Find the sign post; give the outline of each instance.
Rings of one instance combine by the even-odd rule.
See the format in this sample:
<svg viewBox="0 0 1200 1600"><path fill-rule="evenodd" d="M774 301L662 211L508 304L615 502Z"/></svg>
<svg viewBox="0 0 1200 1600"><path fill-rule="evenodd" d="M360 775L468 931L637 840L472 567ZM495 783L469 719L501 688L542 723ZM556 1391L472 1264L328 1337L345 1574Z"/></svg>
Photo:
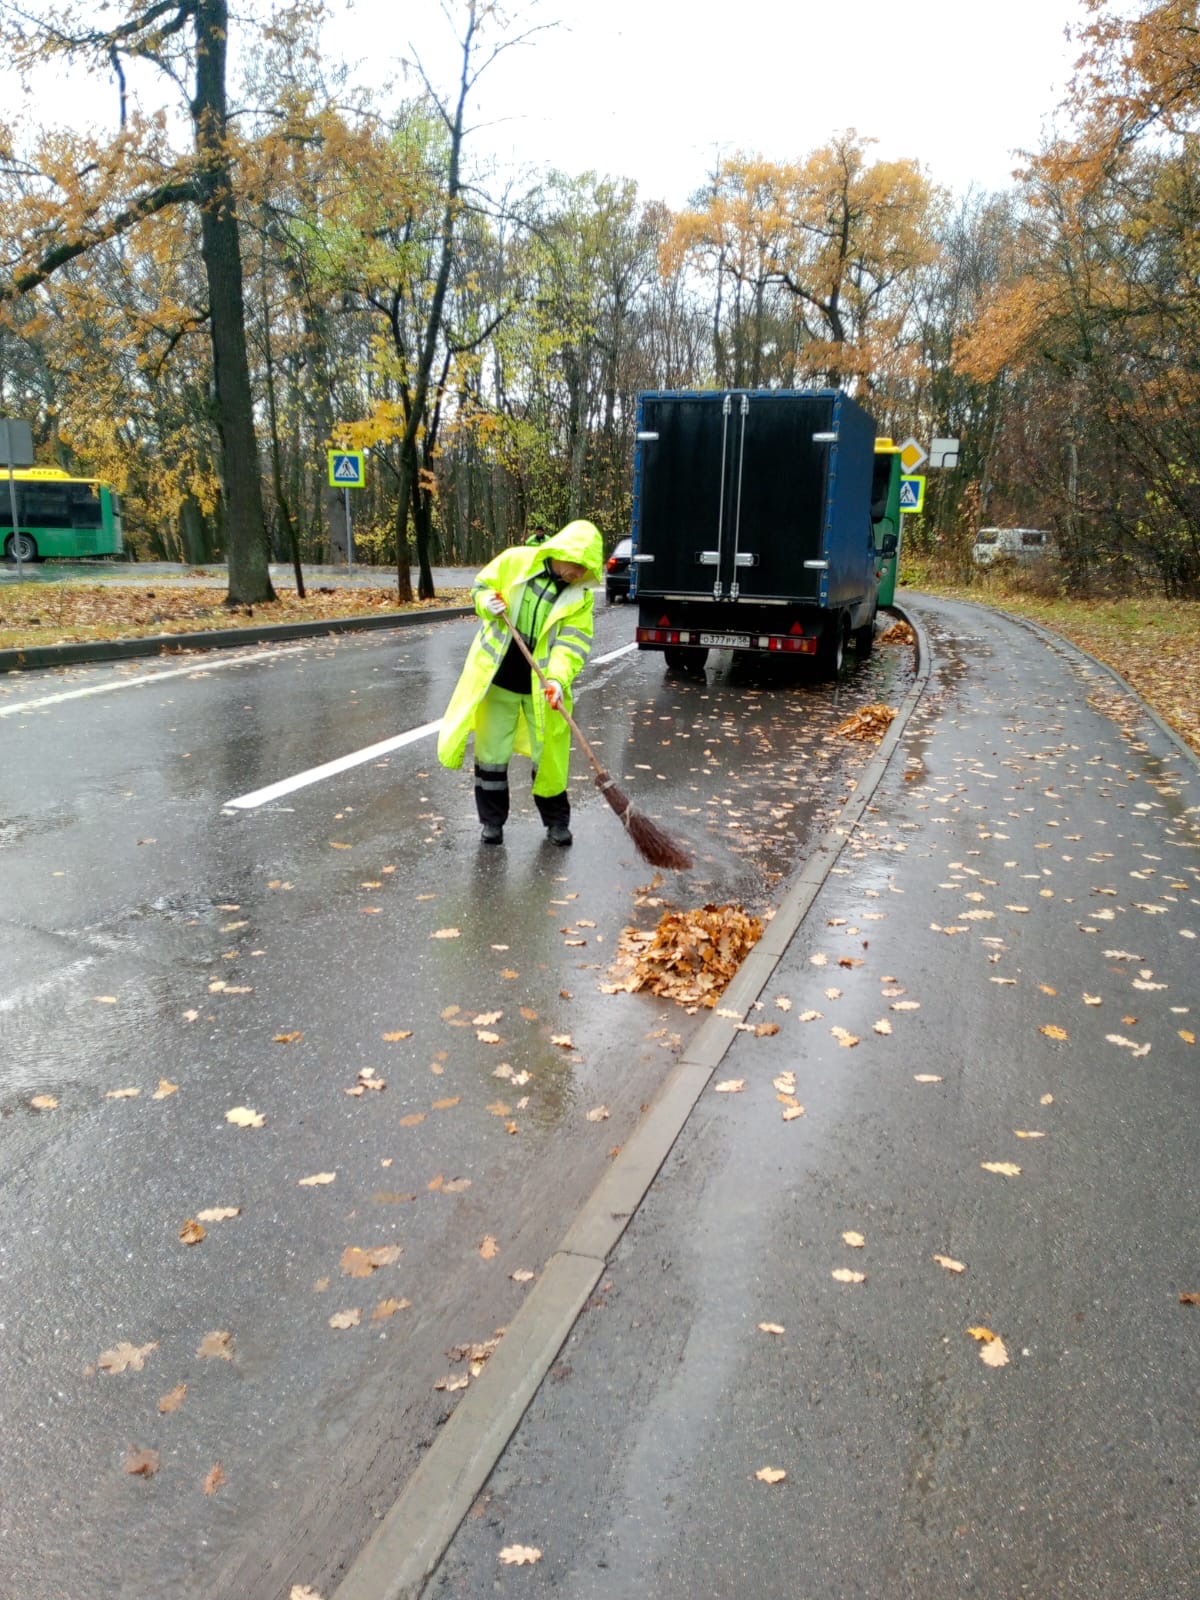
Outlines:
<svg viewBox="0 0 1200 1600"><path fill-rule="evenodd" d="M19 526L14 474L15 467L31 467L34 463L32 432L29 424L20 420L6 418L0 420L0 438L3 442L3 453L7 468L9 500L12 527L13 549L16 561L18 581L23 578L23 542Z"/></svg>
<svg viewBox="0 0 1200 1600"><path fill-rule="evenodd" d="M349 490L365 488L365 470L364 451L331 450L327 451L329 486L342 488L344 492L344 509L347 544L347 573L353 573L353 539Z"/></svg>

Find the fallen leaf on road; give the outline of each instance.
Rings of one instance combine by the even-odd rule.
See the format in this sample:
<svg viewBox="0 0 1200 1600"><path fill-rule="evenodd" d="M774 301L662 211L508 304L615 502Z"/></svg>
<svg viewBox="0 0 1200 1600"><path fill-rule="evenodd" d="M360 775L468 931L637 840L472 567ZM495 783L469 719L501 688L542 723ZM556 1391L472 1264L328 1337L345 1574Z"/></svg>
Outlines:
<svg viewBox="0 0 1200 1600"><path fill-rule="evenodd" d="M1183 1042L1193 1046L1196 1042L1196 1036L1188 1030L1180 1029L1177 1034Z"/></svg>
<svg viewBox="0 0 1200 1600"><path fill-rule="evenodd" d="M228 1220L241 1214L241 1207L217 1207L205 1209L197 1213L197 1220L201 1222L210 1223Z"/></svg>
<svg viewBox="0 0 1200 1600"><path fill-rule="evenodd" d="M501 1042L501 1036L490 1030L483 1029L479 1029L476 1034L478 1042L489 1044L497 1044Z"/></svg>
<svg viewBox="0 0 1200 1600"><path fill-rule="evenodd" d="M781 996L776 996L774 1003L776 1008L788 1013L792 1008L792 1002L789 998Z"/></svg>
<svg viewBox="0 0 1200 1600"><path fill-rule="evenodd" d="M313 1588L308 1585L294 1584L289 1592L288 1600L322 1600L322 1596Z"/></svg>
<svg viewBox="0 0 1200 1600"><path fill-rule="evenodd" d="M873 1031L880 1035L887 1036L893 1033L892 1024L885 1018L876 1022L873 1026Z"/></svg>
<svg viewBox="0 0 1200 1600"><path fill-rule="evenodd" d="M398 1125L402 1127L409 1127L416 1126L423 1122L426 1117L426 1113L411 1113L399 1119Z"/></svg>
<svg viewBox="0 0 1200 1600"><path fill-rule="evenodd" d="M1182 1292L1179 1297L1179 1303L1182 1304L1200 1306L1200 1292Z"/></svg>
<svg viewBox="0 0 1200 1600"><path fill-rule="evenodd" d="M453 1392L465 1389L468 1385L470 1380L467 1374L450 1375L435 1382L433 1386L436 1391Z"/></svg>
<svg viewBox="0 0 1200 1600"><path fill-rule="evenodd" d="M757 1326L759 1330L765 1333L773 1335L782 1335L785 1331L784 1325L768 1322L760 1322Z"/></svg>
<svg viewBox="0 0 1200 1600"><path fill-rule="evenodd" d="M186 1383L181 1383L161 1398L158 1403L158 1410L160 1414L171 1414L180 1408L186 1395Z"/></svg>
<svg viewBox="0 0 1200 1600"><path fill-rule="evenodd" d="M457 928L445 928L434 932L429 936L434 939L449 939L461 937L461 930Z"/></svg>
<svg viewBox="0 0 1200 1600"><path fill-rule="evenodd" d="M484 1239L479 1247L479 1254L485 1260L491 1260L499 1254L500 1248L495 1237L488 1235Z"/></svg>
<svg viewBox="0 0 1200 1600"><path fill-rule="evenodd" d="M898 1012L915 1010L920 1008L920 1002L908 1000L894 1001L890 1009Z"/></svg>
<svg viewBox="0 0 1200 1600"><path fill-rule="evenodd" d="M199 1244L206 1236L206 1229L196 1219L187 1219L180 1230L179 1237L184 1244L191 1246Z"/></svg>
<svg viewBox="0 0 1200 1600"><path fill-rule="evenodd" d="M565 1049L573 1049L574 1047L572 1038L570 1034L551 1035L550 1043Z"/></svg>
<svg viewBox="0 0 1200 1600"><path fill-rule="evenodd" d="M744 1092L745 1080L739 1079L723 1080L714 1086L714 1093L723 1093L727 1094Z"/></svg>
<svg viewBox="0 0 1200 1600"><path fill-rule="evenodd" d="M121 1341L113 1349L103 1352L98 1359L98 1366L102 1371L112 1374L121 1373L128 1370L137 1371L143 1370L145 1358L149 1353L158 1348L157 1340L142 1346L136 1346L127 1341Z"/></svg>
<svg viewBox="0 0 1200 1600"><path fill-rule="evenodd" d="M830 1031L833 1037L837 1039L840 1047L847 1048L853 1048L860 1042L859 1038L842 1027L834 1026Z"/></svg>
<svg viewBox="0 0 1200 1600"><path fill-rule="evenodd" d="M965 1270L965 1264L947 1256L939 1254L934 1254L933 1259L945 1269L950 1272L961 1275Z"/></svg>
<svg viewBox="0 0 1200 1600"><path fill-rule="evenodd" d="M839 1268L832 1271L831 1275L835 1281L848 1284L858 1284L866 1281L866 1274L844 1268Z"/></svg>
<svg viewBox="0 0 1200 1600"><path fill-rule="evenodd" d="M842 1237L845 1243L854 1248L861 1248L865 1247L865 1237L856 1231L843 1232Z"/></svg>
<svg viewBox="0 0 1200 1600"><path fill-rule="evenodd" d="M379 1302L372 1314L371 1321L375 1322L388 1319L398 1312L411 1306L411 1301L406 1298L387 1298Z"/></svg>
<svg viewBox="0 0 1200 1600"><path fill-rule="evenodd" d="M1040 1026L1038 1031L1047 1037L1056 1040L1065 1040L1069 1038L1068 1031L1056 1025L1050 1024Z"/></svg>
<svg viewBox="0 0 1200 1600"><path fill-rule="evenodd" d="M781 1115L781 1120L788 1122L792 1121L804 1116L805 1112L803 1105L795 1104L785 1107Z"/></svg>
<svg viewBox="0 0 1200 1600"><path fill-rule="evenodd" d="M233 1337L230 1332L217 1330L206 1334L197 1350L197 1358L213 1358L233 1361L232 1345Z"/></svg>
<svg viewBox="0 0 1200 1600"><path fill-rule="evenodd" d="M178 1092L179 1085L172 1083L164 1078L160 1078L158 1087L150 1097L154 1100L160 1100L168 1097Z"/></svg>
<svg viewBox="0 0 1200 1600"><path fill-rule="evenodd" d="M519 1268L515 1270L509 1275L511 1280L520 1283L525 1283L531 1281L535 1277L535 1273L528 1269Z"/></svg>
<svg viewBox="0 0 1200 1600"><path fill-rule="evenodd" d="M754 1032L757 1037L766 1037L773 1036L779 1033L780 1029L779 1024L772 1022L765 1022L757 1024L754 1028Z"/></svg>
<svg viewBox="0 0 1200 1600"><path fill-rule="evenodd" d="M379 1246L364 1250L358 1247L351 1246L344 1248L340 1261L340 1269L343 1275L359 1278L370 1276L381 1267L394 1264L403 1252L403 1246Z"/></svg>
<svg viewBox="0 0 1200 1600"><path fill-rule="evenodd" d="M440 1099L432 1103L431 1109L436 1110L448 1109L458 1105L461 1101L461 1096L454 1096Z"/></svg>
<svg viewBox="0 0 1200 1600"><path fill-rule="evenodd" d="M1102 997L1098 995L1092 995L1084 992L1082 996L1083 1000L1086 1005L1094 1007L1102 1004Z"/></svg>
<svg viewBox="0 0 1200 1600"><path fill-rule="evenodd" d="M361 1321L361 1308L351 1308L334 1314L328 1319L328 1325L335 1330L346 1330L358 1326Z"/></svg>
<svg viewBox="0 0 1200 1600"><path fill-rule="evenodd" d="M809 1009L799 1015L800 1022L810 1022L816 1020L820 1020L823 1014L818 1011Z"/></svg>
<svg viewBox="0 0 1200 1600"><path fill-rule="evenodd" d="M756 1479L768 1484L776 1484L786 1479L787 1475L786 1470L767 1467L763 1467L755 1473Z"/></svg>
<svg viewBox="0 0 1200 1600"><path fill-rule="evenodd" d="M302 1179L298 1181L298 1186L310 1187L326 1185L336 1180L336 1172L321 1172Z"/></svg>
<svg viewBox="0 0 1200 1600"><path fill-rule="evenodd" d="M106 1092L105 1098L112 1099L126 1099L135 1098L140 1096L140 1088L136 1087L127 1087Z"/></svg>
<svg viewBox="0 0 1200 1600"><path fill-rule="evenodd" d="M37 1095L32 1097L29 1103L32 1108L39 1111L58 1108L59 1102L55 1097L48 1095Z"/></svg>
<svg viewBox="0 0 1200 1600"><path fill-rule="evenodd" d="M457 1193L462 1192L471 1187L472 1180L464 1177L458 1177L445 1182L443 1186L443 1191L447 1193Z"/></svg>
<svg viewBox="0 0 1200 1600"><path fill-rule="evenodd" d="M928 1074L915 1074L913 1080L919 1083L939 1083L943 1081L942 1077L938 1075Z"/></svg>
<svg viewBox="0 0 1200 1600"><path fill-rule="evenodd" d="M606 1105L599 1105L586 1113L586 1120L593 1123L609 1119L610 1113Z"/></svg>
<svg viewBox="0 0 1200 1600"><path fill-rule="evenodd" d="M139 1450L134 1444L130 1449L123 1467L127 1474L151 1477L159 1470L159 1453L152 1449Z"/></svg>
<svg viewBox="0 0 1200 1600"><path fill-rule="evenodd" d="M1150 1052L1151 1046L1149 1042L1139 1045L1134 1041L1116 1034L1105 1035L1106 1041L1118 1046L1129 1049L1136 1058L1144 1057Z"/></svg>
<svg viewBox="0 0 1200 1600"><path fill-rule="evenodd" d="M226 1480L222 1463L216 1462L204 1479L203 1492L209 1496L215 1494L219 1488L223 1486Z"/></svg>
<svg viewBox="0 0 1200 1600"><path fill-rule="evenodd" d="M1040 1139L1046 1137L1043 1131L1019 1130L1013 1130L1016 1137L1022 1139Z"/></svg>
<svg viewBox="0 0 1200 1600"><path fill-rule="evenodd" d="M302 1040L304 1036L302 1031L293 1031L276 1034L273 1038L271 1042L286 1043L298 1042Z"/></svg>
<svg viewBox="0 0 1200 1600"><path fill-rule="evenodd" d="M413 1036L413 1030L397 1030L399 1031L386 1032L381 1035L382 1039L387 1042L397 1042L409 1038Z"/></svg>
<svg viewBox="0 0 1200 1600"><path fill-rule="evenodd" d="M1002 1162L984 1162L980 1164L983 1170L1009 1177L1014 1177L1020 1175L1022 1170L1019 1166L1012 1163Z"/></svg>
<svg viewBox="0 0 1200 1600"><path fill-rule="evenodd" d="M236 1107L225 1113L225 1120L235 1126L242 1128L262 1128L265 1123L265 1116L247 1107Z"/></svg>
<svg viewBox="0 0 1200 1600"><path fill-rule="evenodd" d="M542 1558L542 1551L536 1547L517 1545L513 1544L500 1550L498 1559L502 1563L512 1565L532 1565Z"/></svg>

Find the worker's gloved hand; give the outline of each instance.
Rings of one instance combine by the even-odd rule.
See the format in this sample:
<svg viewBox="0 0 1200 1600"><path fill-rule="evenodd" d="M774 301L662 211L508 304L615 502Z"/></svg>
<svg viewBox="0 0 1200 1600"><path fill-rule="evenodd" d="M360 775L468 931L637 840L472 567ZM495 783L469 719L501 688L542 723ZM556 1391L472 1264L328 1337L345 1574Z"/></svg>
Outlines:
<svg viewBox="0 0 1200 1600"><path fill-rule="evenodd" d="M492 591L488 593L484 603L485 609L494 615L499 616L506 612L506 603L504 598L500 593Z"/></svg>
<svg viewBox="0 0 1200 1600"><path fill-rule="evenodd" d="M554 680L547 680L544 691L547 704L550 708L556 711L562 711L564 704L564 691L562 685Z"/></svg>

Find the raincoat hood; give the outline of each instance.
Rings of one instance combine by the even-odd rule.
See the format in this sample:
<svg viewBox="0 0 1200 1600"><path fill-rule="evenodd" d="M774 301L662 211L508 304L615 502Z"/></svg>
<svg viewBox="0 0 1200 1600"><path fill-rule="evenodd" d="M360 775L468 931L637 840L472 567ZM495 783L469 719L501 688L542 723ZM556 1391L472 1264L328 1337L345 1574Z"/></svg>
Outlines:
<svg viewBox="0 0 1200 1600"><path fill-rule="evenodd" d="M536 547L539 553L548 560L554 558L581 564L585 566L592 581L599 582L602 576L603 556L603 544L601 534L594 524L586 520L576 520L569 523L557 533L550 536Z"/></svg>

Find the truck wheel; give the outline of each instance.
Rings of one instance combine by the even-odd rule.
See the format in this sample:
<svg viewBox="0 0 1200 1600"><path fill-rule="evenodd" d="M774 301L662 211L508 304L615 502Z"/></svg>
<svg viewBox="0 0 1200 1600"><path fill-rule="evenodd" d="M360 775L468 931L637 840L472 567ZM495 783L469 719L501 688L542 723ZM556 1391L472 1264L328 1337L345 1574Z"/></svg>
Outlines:
<svg viewBox="0 0 1200 1600"><path fill-rule="evenodd" d="M853 637L855 652L860 658L864 658L872 652L875 638L875 622L876 612L874 610L870 621L854 632Z"/></svg>
<svg viewBox="0 0 1200 1600"><path fill-rule="evenodd" d="M818 677L825 679L837 679L843 667L846 636L845 620L840 614L829 619L821 635L815 659Z"/></svg>
<svg viewBox="0 0 1200 1600"><path fill-rule="evenodd" d="M704 671L709 653L707 649L676 647L669 647L664 650L665 659L668 670L689 672L698 674Z"/></svg>

